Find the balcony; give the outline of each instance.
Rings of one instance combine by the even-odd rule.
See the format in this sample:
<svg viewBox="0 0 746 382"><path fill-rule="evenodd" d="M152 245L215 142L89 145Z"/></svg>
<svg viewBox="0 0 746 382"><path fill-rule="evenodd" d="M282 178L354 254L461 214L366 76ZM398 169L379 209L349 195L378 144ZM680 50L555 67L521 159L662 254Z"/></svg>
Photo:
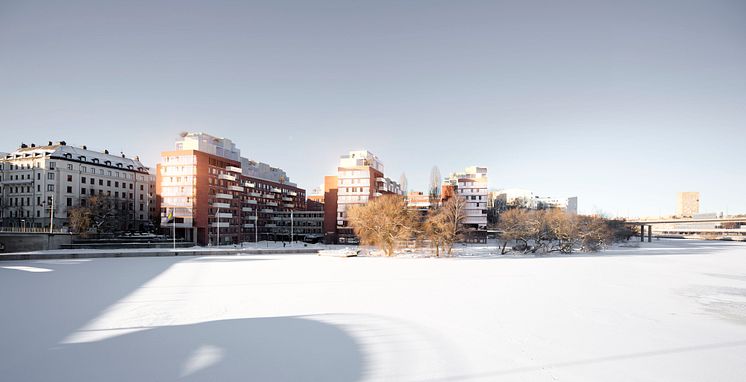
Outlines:
<svg viewBox="0 0 746 382"><path fill-rule="evenodd" d="M217 208L223 208L227 209L230 208L230 204L228 203L219 203L215 202L217 203L212 203L212 207Z"/></svg>
<svg viewBox="0 0 746 382"><path fill-rule="evenodd" d="M272 213L275 211L272 209L264 208L266 209L261 209L260 212L265 213Z"/></svg>
<svg viewBox="0 0 746 382"><path fill-rule="evenodd" d="M292 203L287 203L289 204L283 204L283 206L287 208L292 208L296 206Z"/></svg>
<svg viewBox="0 0 746 382"><path fill-rule="evenodd" d="M256 186L256 184L251 182L246 182L245 181L244 186L250 188L255 188Z"/></svg>
<svg viewBox="0 0 746 382"><path fill-rule="evenodd" d="M218 177L218 179L231 181L235 181L236 179L236 177L232 175L226 174L219 174Z"/></svg>
<svg viewBox="0 0 746 382"><path fill-rule="evenodd" d="M289 202L293 201L293 198L287 197L283 197L282 200L285 201Z"/></svg>
<svg viewBox="0 0 746 382"><path fill-rule="evenodd" d="M256 192L251 192L247 194L250 196L253 197L261 197L261 194Z"/></svg>
<svg viewBox="0 0 746 382"><path fill-rule="evenodd" d="M216 193L214 196L217 198L222 199L232 200L233 198L233 196L229 194L220 193Z"/></svg>
<svg viewBox="0 0 746 382"><path fill-rule="evenodd" d="M221 212L214 215L218 218L231 218L233 217L232 213L226 212Z"/></svg>
<svg viewBox="0 0 746 382"><path fill-rule="evenodd" d="M265 224L264 227L269 228L274 228L278 226L275 224L269 223L271 224Z"/></svg>
<svg viewBox="0 0 746 382"><path fill-rule="evenodd" d="M210 224L210 227L217 228L227 228L229 227L229 223L227 222L214 222Z"/></svg>
<svg viewBox="0 0 746 382"><path fill-rule="evenodd" d="M228 186L227 188L230 190L234 191L243 192L244 190L244 188L240 186Z"/></svg>
<svg viewBox="0 0 746 382"><path fill-rule="evenodd" d="M296 196L297 196L297 193L293 191L291 191L287 193L289 194L287 195Z"/></svg>
<svg viewBox="0 0 746 382"><path fill-rule="evenodd" d="M239 167L231 166L227 166L226 169L227 171L240 174L242 173L242 169Z"/></svg>
<svg viewBox="0 0 746 382"><path fill-rule="evenodd" d="M252 223L247 223L242 225L244 229L245 228L254 228L254 224Z"/></svg>
<svg viewBox="0 0 746 382"><path fill-rule="evenodd" d="M247 204L256 205L257 203L257 201L255 200L245 200L244 203Z"/></svg>
<svg viewBox="0 0 746 382"><path fill-rule="evenodd" d="M250 212L254 211L254 209L250 207L242 207L241 211L244 212Z"/></svg>
<svg viewBox="0 0 746 382"><path fill-rule="evenodd" d="M274 202L267 202L266 204L267 206L271 206L275 207L278 206L278 203Z"/></svg>
<svg viewBox="0 0 746 382"><path fill-rule="evenodd" d="M274 187L276 188L272 188L272 192L279 193L283 192L282 191L280 188Z"/></svg>

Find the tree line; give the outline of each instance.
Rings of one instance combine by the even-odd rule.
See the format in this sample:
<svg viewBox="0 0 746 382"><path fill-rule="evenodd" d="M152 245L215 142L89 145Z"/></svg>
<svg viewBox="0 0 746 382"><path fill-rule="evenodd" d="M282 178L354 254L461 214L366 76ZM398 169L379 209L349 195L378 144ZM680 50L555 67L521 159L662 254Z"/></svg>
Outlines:
<svg viewBox="0 0 746 382"><path fill-rule="evenodd" d="M376 246L383 251L386 256L393 256L401 242L414 242L416 246L430 246L434 251L436 256L443 254L450 255L454 244L460 242L469 234L469 230L464 226L466 202L460 197L453 197L436 207L430 209L424 217L408 207L405 198L397 195L385 195L371 200L366 204L352 207L348 212L349 223L363 244ZM568 214L558 209L540 210L516 209L501 212L496 226L501 243L501 255L511 252L526 253L570 253L575 251L590 252L598 251L617 241L628 239L636 233L622 221L606 219L602 217Z"/></svg>

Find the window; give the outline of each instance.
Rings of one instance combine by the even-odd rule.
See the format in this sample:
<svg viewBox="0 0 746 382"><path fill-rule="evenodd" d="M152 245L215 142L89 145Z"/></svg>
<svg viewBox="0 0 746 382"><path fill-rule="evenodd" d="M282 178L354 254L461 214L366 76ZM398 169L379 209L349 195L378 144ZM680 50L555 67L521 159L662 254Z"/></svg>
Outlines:
<svg viewBox="0 0 746 382"><path fill-rule="evenodd" d="M81 194L86 194L86 188L81 188Z"/></svg>
<svg viewBox="0 0 746 382"><path fill-rule="evenodd" d="M72 182L73 180L73 176L71 175L67 175L67 182Z"/></svg>
<svg viewBox="0 0 746 382"><path fill-rule="evenodd" d="M107 186L111 187L109 186L111 186L111 181L109 180L107 180Z"/></svg>
<svg viewBox="0 0 746 382"><path fill-rule="evenodd" d="M50 191L54 191L54 185L51 185L51 184L47 186L47 190Z"/></svg>
<svg viewBox="0 0 746 382"><path fill-rule="evenodd" d="M81 177L81 183L84 184L86 183L86 177Z"/></svg>
<svg viewBox="0 0 746 382"><path fill-rule="evenodd" d="M41 178L41 173L37 173L37 180L40 180Z"/></svg>
<svg viewBox="0 0 746 382"><path fill-rule="evenodd" d="M72 198L68 198L66 199L67 203L67 206L70 207L72 206L72 201L73 199Z"/></svg>
<svg viewBox="0 0 746 382"><path fill-rule="evenodd" d="M94 178L90 178L90 184L93 185L95 184L95 180Z"/></svg>
<svg viewBox="0 0 746 382"><path fill-rule="evenodd" d="M119 182L115 182L115 187L119 187Z"/></svg>
<svg viewBox="0 0 746 382"><path fill-rule="evenodd" d="M50 180L54 180L54 173L50 172L48 173L47 174L47 179Z"/></svg>
<svg viewBox="0 0 746 382"><path fill-rule="evenodd" d="M99 186L103 186L103 180L101 179L99 179Z"/></svg>
<svg viewBox="0 0 746 382"><path fill-rule="evenodd" d="M69 170L73 170L73 164L67 164L67 169Z"/></svg>
<svg viewBox="0 0 746 382"><path fill-rule="evenodd" d="M49 162L49 168L50 170L54 170L56 166L56 163L54 162Z"/></svg>
<svg viewBox="0 0 746 382"><path fill-rule="evenodd" d="M66 192L68 193L72 193L72 186L68 186Z"/></svg>

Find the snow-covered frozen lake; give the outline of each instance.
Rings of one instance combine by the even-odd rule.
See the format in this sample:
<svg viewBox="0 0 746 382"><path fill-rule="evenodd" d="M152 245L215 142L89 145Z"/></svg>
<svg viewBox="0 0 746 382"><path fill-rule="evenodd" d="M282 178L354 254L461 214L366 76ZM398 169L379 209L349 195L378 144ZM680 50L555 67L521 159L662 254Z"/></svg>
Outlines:
<svg viewBox="0 0 746 382"><path fill-rule="evenodd" d="M0 263L0 381L358 381L559 381L746 381L746 244L663 240L633 248L619 248L597 255L565 257L495 258L488 255L454 258L341 258L310 255L275 255L47 260Z"/></svg>

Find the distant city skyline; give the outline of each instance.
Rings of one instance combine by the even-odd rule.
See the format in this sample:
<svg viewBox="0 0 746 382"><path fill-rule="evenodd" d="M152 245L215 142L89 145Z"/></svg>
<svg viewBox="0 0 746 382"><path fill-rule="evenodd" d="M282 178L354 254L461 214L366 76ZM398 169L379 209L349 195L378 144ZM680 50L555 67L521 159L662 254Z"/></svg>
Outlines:
<svg viewBox="0 0 746 382"><path fill-rule="evenodd" d="M674 215L679 191L699 191L701 212L746 213L743 137L746 115L746 3L724 1L594 2L457 2L429 1L352 3L347 1L242 3L215 1L207 3L166 1L111 3L98 1L34 2L0 1L0 151L13 151L22 143L44 144L51 140L139 157L153 169L162 151L171 150L181 131L199 131L233 140L244 155L284 169L297 185L310 191L336 170L339 157L351 150L369 149L384 162L386 176L396 180L405 171L410 190L426 191L431 168L437 164L443 177L472 165L488 167L490 189L523 188L552 197L578 196L580 213L602 212L612 215Z"/></svg>

